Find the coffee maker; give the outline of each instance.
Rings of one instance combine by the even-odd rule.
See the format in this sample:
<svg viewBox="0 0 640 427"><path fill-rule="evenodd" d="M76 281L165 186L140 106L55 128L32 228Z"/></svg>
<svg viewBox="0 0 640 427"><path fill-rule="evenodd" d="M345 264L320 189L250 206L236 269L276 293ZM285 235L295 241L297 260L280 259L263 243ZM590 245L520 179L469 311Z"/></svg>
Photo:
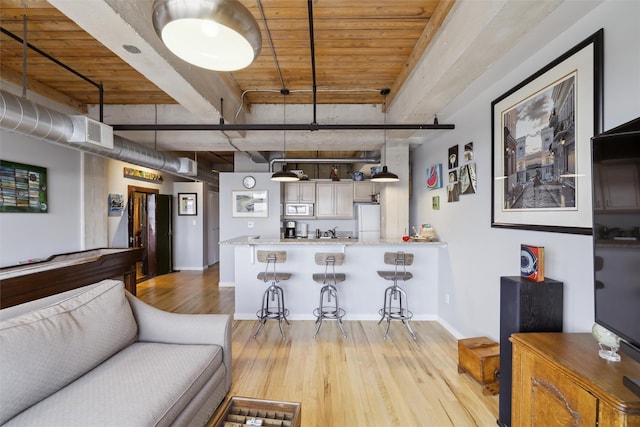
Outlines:
<svg viewBox="0 0 640 427"><path fill-rule="evenodd" d="M296 222L294 221L286 221L285 226L285 230L284 237L287 238L296 238Z"/></svg>

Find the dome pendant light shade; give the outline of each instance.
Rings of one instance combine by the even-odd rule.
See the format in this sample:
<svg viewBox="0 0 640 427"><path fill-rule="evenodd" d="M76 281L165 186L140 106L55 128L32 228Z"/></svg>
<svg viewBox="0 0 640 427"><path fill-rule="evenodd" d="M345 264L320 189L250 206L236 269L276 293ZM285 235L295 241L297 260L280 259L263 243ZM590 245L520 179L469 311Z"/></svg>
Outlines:
<svg viewBox="0 0 640 427"><path fill-rule="evenodd" d="M262 38L259 26L253 15L238 0L155 0L153 4L153 25L156 32L168 49L177 56L187 62L202 68L219 71L232 71L244 68L251 64L259 54L262 46Z"/></svg>
<svg viewBox="0 0 640 427"><path fill-rule="evenodd" d="M288 182L297 181L299 180L298 176L294 173L290 171L287 171L287 170L286 166L283 166L282 170L274 173L271 177L271 180L275 181L284 182Z"/></svg>
<svg viewBox="0 0 640 427"><path fill-rule="evenodd" d="M299 177L294 173L287 170L287 165L283 164L281 171L276 172L271 176L271 180L281 182L287 182L298 181ZM290 91L285 88L280 91L283 96L283 123L286 123L286 96ZM283 152L284 158L286 161L286 129L283 133Z"/></svg>
<svg viewBox="0 0 640 427"><path fill-rule="evenodd" d="M395 182L399 182L399 177L395 174L388 171L388 167L386 165L386 155L387 135L386 126L387 118L386 97L390 92L388 88L385 88L380 91L381 95L384 95L384 122L385 126L384 133L384 165L381 171L377 173L372 176L371 181L376 182L384 183Z"/></svg>
<svg viewBox="0 0 640 427"><path fill-rule="evenodd" d="M374 182L384 182L382 183L391 182L397 182L399 181L399 177L395 174L391 172L389 172L387 167L388 166L384 165L382 171L374 175L371 180Z"/></svg>

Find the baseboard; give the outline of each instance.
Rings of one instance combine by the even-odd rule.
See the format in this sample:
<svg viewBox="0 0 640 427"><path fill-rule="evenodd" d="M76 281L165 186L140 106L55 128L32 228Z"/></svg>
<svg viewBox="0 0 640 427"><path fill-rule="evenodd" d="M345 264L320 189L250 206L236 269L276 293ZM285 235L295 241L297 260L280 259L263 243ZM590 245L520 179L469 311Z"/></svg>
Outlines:
<svg viewBox="0 0 640 427"><path fill-rule="evenodd" d="M219 283L218 281L218 286L221 287L235 287L235 282L224 282L220 281Z"/></svg>
<svg viewBox="0 0 640 427"><path fill-rule="evenodd" d="M175 271L203 271L209 267L203 266L196 267L194 266L183 266L185 267L179 266L174 266L173 269Z"/></svg>
<svg viewBox="0 0 640 427"><path fill-rule="evenodd" d="M458 331L445 321L442 318L438 317L437 320L447 331L457 339L462 339L466 337Z"/></svg>

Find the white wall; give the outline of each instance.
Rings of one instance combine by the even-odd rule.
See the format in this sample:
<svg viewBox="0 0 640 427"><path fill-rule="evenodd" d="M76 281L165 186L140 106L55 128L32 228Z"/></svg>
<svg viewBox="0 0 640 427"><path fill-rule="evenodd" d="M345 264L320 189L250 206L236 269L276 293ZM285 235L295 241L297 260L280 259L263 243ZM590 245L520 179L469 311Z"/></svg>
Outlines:
<svg viewBox="0 0 640 427"><path fill-rule="evenodd" d="M131 186L141 187L158 190L160 194L172 194L173 188L174 177L169 174L119 161L109 159L107 162L107 181L108 193L123 195L125 206L120 215L112 216L108 216L108 225L109 247L128 247L128 187ZM148 172L159 173L163 176L163 181L158 183L138 180L124 177L124 167L131 167Z"/></svg>
<svg viewBox="0 0 640 427"><path fill-rule="evenodd" d="M519 251L521 242L545 247L545 276L564 282L564 330L570 332L590 330L594 317L593 287L592 236L491 228L491 102L532 74L598 30L604 28L605 83L604 98L605 130L640 116L640 52L633 41L640 40L640 2L615 0L604 2L575 23L570 9L580 7L580 2L569 2L525 36L517 46L497 62L446 109L450 113L438 115L442 123L455 123L456 130L439 134L414 151L412 158L414 187L410 215L412 224L431 223L444 241L449 242L448 255L441 260L438 300L438 315L443 323L457 336L487 336L499 340L500 276L519 276ZM441 163L446 170L448 147L458 144L461 151L465 143L473 141L478 187L476 195L461 195L458 203L447 203L445 172L445 188L428 192L423 185L425 169L435 163ZM440 195L440 210L432 210L431 204L433 195ZM556 38L549 40L550 34L558 28L566 29ZM444 302L448 293L449 303Z"/></svg>
<svg viewBox="0 0 640 427"><path fill-rule="evenodd" d="M0 213L0 266L12 265L25 260L37 258L46 258L54 254L83 250L81 221L83 204L81 183L82 169L82 154L78 151L30 137L0 129L0 159L13 161L47 168L48 198L48 213Z"/></svg>
<svg viewBox="0 0 640 427"><path fill-rule="evenodd" d="M174 215L173 219L174 253L173 258L175 270L204 270L208 266L206 241L205 236L205 222L206 214L205 209L206 203L205 194L208 190L203 182L175 182L173 188L173 194L174 200L173 205ZM197 196L197 215L193 216L178 215L178 197L179 193L195 193Z"/></svg>
<svg viewBox="0 0 640 427"><path fill-rule="evenodd" d="M258 235L264 238L279 238L280 232L280 199L281 183L270 180L271 172L243 172L241 173L223 173L219 174L220 210L220 240L222 241L245 235ZM242 179L249 174L256 179L255 191L268 190L268 218L233 218L232 213L232 190L246 190L242 184ZM220 284L225 285L232 285L234 281L234 251L232 246L222 245L220 249ZM248 223L253 222L253 227L249 228Z"/></svg>

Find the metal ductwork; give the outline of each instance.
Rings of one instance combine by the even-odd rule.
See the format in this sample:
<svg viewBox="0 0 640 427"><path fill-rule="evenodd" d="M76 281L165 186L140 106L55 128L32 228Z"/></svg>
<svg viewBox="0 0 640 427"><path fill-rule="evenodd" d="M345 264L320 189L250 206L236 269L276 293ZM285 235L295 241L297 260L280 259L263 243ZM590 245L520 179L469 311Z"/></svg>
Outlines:
<svg viewBox="0 0 640 427"><path fill-rule="evenodd" d="M69 142L74 132L74 126L71 117L0 89L0 127L5 129L74 148L88 153L145 167L179 176L193 180L198 180L217 187L218 183L217 175L203 167L198 166L196 177L179 174L181 163L179 158L171 155L153 150L145 146L115 135L113 141L113 149L92 146L78 142Z"/></svg>
<svg viewBox="0 0 640 427"><path fill-rule="evenodd" d="M285 158L275 158L270 160L270 172L274 172L274 163L311 163L315 164L324 163L355 163L372 164L376 164L380 162L380 157L360 158L292 158L289 157Z"/></svg>

